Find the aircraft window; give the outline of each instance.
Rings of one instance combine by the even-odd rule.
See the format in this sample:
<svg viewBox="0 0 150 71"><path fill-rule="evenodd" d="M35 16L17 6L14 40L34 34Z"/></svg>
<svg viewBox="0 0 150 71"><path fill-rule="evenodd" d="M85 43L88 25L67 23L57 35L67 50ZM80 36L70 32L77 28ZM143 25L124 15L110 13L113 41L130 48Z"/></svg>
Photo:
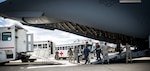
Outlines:
<svg viewBox="0 0 150 71"><path fill-rule="evenodd" d="M5 41L11 41L12 37L11 36L11 32L3 32L2 35L2 40Z"/></svg>

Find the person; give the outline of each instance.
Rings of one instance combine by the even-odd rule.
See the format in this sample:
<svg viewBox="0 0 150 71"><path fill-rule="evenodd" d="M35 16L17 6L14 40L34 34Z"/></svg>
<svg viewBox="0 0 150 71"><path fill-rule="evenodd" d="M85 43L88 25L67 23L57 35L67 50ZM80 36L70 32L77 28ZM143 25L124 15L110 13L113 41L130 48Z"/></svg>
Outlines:
<svg viewBox="0 0 150 71"><path fill-rule="evenodd" d="M117 46L116 51L120 53L117 55L121 55L121 54L123 50L120 43L121 43L121 40L117 41Z"/></svg>
<svg viewBox="0 0 150 71"><path fill-rule="evenodd" d="M73 61L72 60L73 52L71 48L70 47L67 53L69 57L69 62Z"/></svg>
<svg viewBox="0 0 150 71"><path fill-rule="evenodd" d="M81 60L82 62L82 51L83 50L79 49L79 45L78 48L78 62L79 64Z"/></svg>
<svg viewBox="0 0 150 71"><path fill-rule="evenodd" d="M85 49L87 47L88 48L91 53L92 51L91 52L92 49L88 42L85 43ZM88 63L90 63L90 59L92 58L92 54L89 53L88 58Z"/></svg>
<svg viewBox="0 0 150 71"><path fill-rule="evenodd" d="M106 42L102 47L101 49L102 49L103 58L103 62L105 62L106 59L108 64L109 64L109 60L108 53L108 47Z"/></svg>
<svg viewBox="0 0 150 71"><path fill-rule="evenodd" d="M131 51L130 46L127 42L125 48L126 46L126 62L127 64L129 60L132 64L132 55Z"/></svg>
<svg viewBox="0 0 150 71"><path fill-rule="evenodd" d="M101 49L99 44L97 42L96 45L96 50L95 48L96 52L96 55L97 59L95 60L101 60L100 53L101 55Z"/></svg>
<svg viewBox="0 0 150 71"><path fill-rule="evenodd" d="M58 49L55 53L55 59L58 60L59 60L59 54Z"/></svg>
<svg viewBox="0 0 150 71"><path fill-rule="evenodd" d="M89 53L90 51L87 46L84 48L83 54L84 52L85 65L89 60Z"/></svg>
<svg viewBox="0 0 150 71"><path fill-rule="evenodd" d="M74 52L74 64L76 59L78 64L79 63L80 63L78 54L79 52L79 48L76 46L75 45Z"/></svg>

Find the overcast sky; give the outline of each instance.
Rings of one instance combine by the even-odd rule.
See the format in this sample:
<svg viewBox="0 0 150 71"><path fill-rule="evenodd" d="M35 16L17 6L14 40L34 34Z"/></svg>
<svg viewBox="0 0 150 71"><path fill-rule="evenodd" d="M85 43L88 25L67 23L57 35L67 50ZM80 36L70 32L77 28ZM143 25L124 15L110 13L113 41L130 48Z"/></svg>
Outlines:
<svg viewBox="0 0 150 71"><path fill-rule="evenodd" d="M73 34L66 32L65 32L58 30L47 30L33 27L25 26L23 27L27 28L30 32L34 33L34 40L37 41L41 41L50 40L56 43L57 44L65 44L72 43L76 40L78 39L83 40L89 39L87 38Z"/></svg>
<svg viewBox="0 0 150 71"><path fill-rule="evenodd" d="M48 40L52 41L56 43L56 45L63 44L73 43L74 41L78 39L83 40L87 40L88 38L80 36L66 32L65 32L58 30L49 30L33 27L27 26L23 26L20 22L9 19L3 19L1 16L0 18L0 26L6 26L14 24L18 24L22 26L29 31L29 32L34 34L34 41L48 41Z"/></svg>

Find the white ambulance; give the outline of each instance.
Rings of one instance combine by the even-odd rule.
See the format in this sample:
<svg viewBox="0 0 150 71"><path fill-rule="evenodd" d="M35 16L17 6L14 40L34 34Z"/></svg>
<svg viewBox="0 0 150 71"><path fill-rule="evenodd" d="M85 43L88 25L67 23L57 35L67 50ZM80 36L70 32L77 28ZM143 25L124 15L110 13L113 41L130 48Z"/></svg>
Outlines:
<svg viewBox="0 0 150 71"><path fill-rule="evenodd" d="M45 58L46 59L51 57L49 56L53 56L54 52L54 50L55 44L51 41L47 40L49 41L34 41L33 45L34 43L33 47L34 51L32 52L31 52L34 57L39 58ZM31 57L32 57L32 56L31 55Z"/></svg>
<svg viewBox="0 0 150 71"><path fill-rule="evenodd" d="M59 52L59 58L66 58L64 59L68 58L68 54L67 53L69 48L73 49L71 50L73 51L75 46L79 47L79 49L82 55L84 55L82 53L85 47L85 43L88 42L89 47L88 47L92 52L93 48L93 42L88 40L84 40L84 42L77 42L69 44L56 45L56 46L55 50Z"/></svg>
<svg viewBox="0 0 150 71"><path fill-rule="evenodd" d="M22 27L18 25L12 25L10 26L0 27L0 64L5 64L5 63L10 61L13 60L21 59L23 63L24 62L28 62L28 60L30 56L25 53L33 51L33 34L27 34L27 30L26 30Z"/></svg>

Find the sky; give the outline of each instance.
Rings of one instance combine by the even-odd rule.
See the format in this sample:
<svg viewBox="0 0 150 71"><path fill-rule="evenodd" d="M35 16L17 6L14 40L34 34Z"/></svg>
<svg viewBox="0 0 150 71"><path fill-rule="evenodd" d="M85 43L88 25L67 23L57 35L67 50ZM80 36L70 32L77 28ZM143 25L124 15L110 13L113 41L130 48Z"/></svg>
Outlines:
<svg viewBox="0 0 150 71"><path fill-rule="evenodd" d="M47 30L33 27L25 26L24 27L29 30L29 32L33 33L34 35L34 40L37 41L45 41L49 40L54 42L59 45L60 44L67 44L72 43L77 40L80 39L80 40L84 40L88 39L88 38L80 36L66 32L64 32L60 30Z"/></svg>
<svg viewBox="0 0 150 71"><path fill-rule="evenodd" d="M68 44L75 43L73 42L78 40L82 41L91 40L94 42L98 42L99 44L99 41L97 40L92 39L81 36L74 34L66 32L59 30L55 29L57 30L50 30L34 27L22 25L20 22L10 19L5 19L2 17L0 17L0 27L6 26L10 26L14 24L16 24L20 26L21 26L29 32L27 33L33 33L34 37L34 41L51 41L55 43L55 45ZM108 42L109 46L114 47L117 45L109 43Z"/></svg>
<svg viewBox="0 0 150 71"><path fill-rule="evenodd" d="M23 27L27 30L28 30L29 33L33 33L34 37L34 41L48 41L48 40L53 42L57 45L63 44L67 44L72 43L77 40L85 40L90 39L85 37L84 37L73 34L59 30L55 29L57 30L48 30L40 28L33 27L27 26L22 25L20 22L9 19L5 19L1 17L0 18L0 27L5 26L11 26L9 25L15 24L19 25ZM94 41L96 41L95 39Z"/></svg>
<svg viewBox="0 0 150 71"><path fill-rule="evenodd" d="M7 0L0 0L0 3L5 1Z"/></svg>

